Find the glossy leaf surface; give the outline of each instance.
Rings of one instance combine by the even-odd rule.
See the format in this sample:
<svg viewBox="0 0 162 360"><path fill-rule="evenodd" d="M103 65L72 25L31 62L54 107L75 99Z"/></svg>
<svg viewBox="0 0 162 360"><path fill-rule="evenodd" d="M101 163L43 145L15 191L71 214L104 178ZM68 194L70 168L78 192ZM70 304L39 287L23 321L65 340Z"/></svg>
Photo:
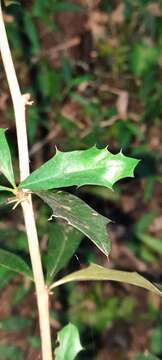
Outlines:
<svg viewBox="0 0 162 360"><path fill-rule="evenodd" d="M83 350L83 348L80 342L79 333L77 327L70 323L69 324L65 326L62 330L58 332L58 337L59 345L55 350L55 359L58 360L74 360L79 352L82 350Z"/></svg>
<svg viewBox="0 0 162 360"><path fill-rule="evenodd" d="M34 171L31 175L20 184L20 187L30 189L34 191L45 190L76 185L79 186L86 185L101 185L112 189L114 183L125 177L133 177L134 170L139 161L136 159L124 156L121 152L115 155L111 154L106 148L101 150L95 147L86 150L67 152L61 152L57 150L55 156L44 164L38 169Z"/></svg>
<svg viewBox="0 0 162 360"><path fill-rule="evenodd" d="M10 150L6 139L5 133L5 129L0 128L0 171L14 187L15 183L13 171L12 165L11 158Z"/></svg>
<svg viewBox="0 0 162 360"><path fill-rule="evenodd" d="M70 225L74 227L79 230L92 240L93 243L107 256L108 256L111 247L108 239L107 228L107 224L111 221L103 216L99 214L93 209L84 202L84 201L77 197L68 193L61 191L56 192L52 191L36 192L36 194L43 200L52 208L53 212L53 216L65 219L68 223Z"/></svg>
<svg viewBox="0 0 162 360"><path fill-rule="evenodd" d="M104 280L104 281L109 280L119 282L121 282L133 285L144 288L157 294L162 296L162 291L153 283L149 281L145 278L139 274L135 272L122 271L111 269L105 268L96 264L91 264L90 266L82 270L78 271L77 271L66 276L54 283L51 287L52 288L73 281Z"/></svg>
<svg viewBox="0 0 162 360"><path fill-rule="evenodd" d="M78 247L84 235L79 231L78 231L72 227L65 224L53 223L55 224L50 224L49 232L49 236L48 249L46 259L46 266L47 274L46 281L49 285L53 279L54 276L64 267L73 255Z"/></svg>
<svg viewBox="0 0 162 360"><path fill-rule="evenodd" d="M9 270L19 273L28 277L32 280L33 279L32 272L26 262L19 256L3 249L0 249L0 266L1 266Z"/></svg>

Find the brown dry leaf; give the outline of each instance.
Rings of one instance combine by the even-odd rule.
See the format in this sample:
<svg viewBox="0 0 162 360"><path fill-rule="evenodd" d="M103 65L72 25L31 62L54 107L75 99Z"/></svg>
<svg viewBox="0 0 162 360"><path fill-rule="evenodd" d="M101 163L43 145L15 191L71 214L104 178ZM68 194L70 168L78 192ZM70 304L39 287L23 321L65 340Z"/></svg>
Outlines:
<svg viewBox="0 0 162 360"><path fill-rule="evenodd" d="M119 39L116 37L109 37L108 41L108 45L113 48L115 48L115 49L119 47L120 43L119 45Z"/></svg>
<svg viewBox="0 0 162 360"><path fill-rule="evenodd" d="M112 22L116 24L121 25L124 21L124 4L122 3L121 2L113 12L112 11L111 18Z"/></svg>
<svg viewBox="0 0 162 360"><path fill-rule="evenodd" d="M3 15L5 23L12 23L14 21L14 17L11 15L9 15L5 13L5 15L3 12Z"/></svg>
<svg viewBox="0 0 162 360"><path fill-rule="evenodd" d="M91 31L92 35L94 39L94 41L98 41L100 39L105 37L106 35L106 30L105 26L108 21L108 15L101 11L94 11L89 14L89 18L87 22L86 28Z"/></svg>
<svg viewBox="0 0 162 360"><path fill-rule="evenodd" d="M147 7L147 11L153 16L157 17L161 17L162 15L162 10L160 6L160 4L156 3L150 3Z"/></svg>
<svg viewBox="0 0 162 360"><path fill-rule="evenodd" d="M135 208L135 198L134 198L131 196L127 195L123 195L122 200L122 208L124 212L124 213L128 213L134 210Z"/></svg>
<svg viewBox="0 0 162 360"><path fill-rule="evenodd" d="M95 8L99 5L100 1L101 0L81 0L79 1L80 5L85 6L86 6L90 9L94 9Z"/></svg>
<svg viewBox="0 0 162 360"><path fill-rule="evenodd" d="M46 56L47 54L49 58L50 57L51 60L56 59L61 51L65 51L74 47L78 46L80 43L80 37L78 37L76 36L60 44L54 46L49 49L45 50L44 53Z"/></svg>
<svg viewBox="0 0 162 360"><path fill-rule="evenodd" d="M162 216L158 216L160 217L155 218L153 222L150 226L149 229L151 232L156 234L157 233L161 232L162 230Z"/></svg>
<svg viewBox="0 0 162 360"><path fill-rule="evenodd" d="M0 111L2 111L2 112L6 110L7 105L8 95L4 93L4 95L3 93L0 97Z"/></svg>
<svg viewBox="0 0 162 360"><path fill-rule="evenodd" d="M61 112L63 116L69 119L69 120L77 125L79 129L83 130L85 127L84 123L82 122L82 118L83 116L80 107L77 103L73 102L69 102L65 104L64 105Z"/></svg>
<svg viewBox="0 0 162 360"><path fill-rule="evenodd" d="M74 123L80 130L80 138L84 138L87 134L88 135L91 130L92 126L91 119L87 116L85 116L85 115L80 107L80 105L74 102L69 102L65 104L64 105L61 112L63 116L67 117L69 120L70 121Z"/></svg>
<svg viewBox="0 0 162 360"><path fill-rule="evenodd" d="M120 90L116 103L116 107L118 112L119 118L123 120L127 118L128 116L128 112L127 114L128 108L129 95L127 91L122 90L121 92Z"/></svg>

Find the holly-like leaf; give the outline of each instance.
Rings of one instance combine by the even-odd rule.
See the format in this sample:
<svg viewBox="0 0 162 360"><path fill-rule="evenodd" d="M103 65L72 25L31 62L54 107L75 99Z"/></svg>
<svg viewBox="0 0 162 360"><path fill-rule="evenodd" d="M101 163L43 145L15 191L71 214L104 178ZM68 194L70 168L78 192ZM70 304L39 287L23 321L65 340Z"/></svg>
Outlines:
<svg viewBox="0 0 162 360"><path fill-rule="evenodd" d="M47 254L45 258L45 265L47 273L46 280L47 283L50 284L54 277L67 263L75 252L79 245L84 235L79 231L78 231L72 227L65 224L53 223L55 224L51 224L51 226L49 229L49 238L48 249Z"/></svg>
<svg viewBox="0 0 162 360"><path fill-rule="evenodd" d="M79 230L92 240L93 244L94 243L107 257L111 248L110 241L108 238L107 229L106 225L111 221L103 216L99 214L82 200L75 196L65 192L61 191L56 192L52 191L35 192L43 200L52 208L53 212L53 216L65 219L68 223L70 225L74 227Z"/></svg>
<svg viewBox="0 0 162 360"><path fill-rule="evenodd" d="M12 185L13 186L15 186L15 183L13 171L11 157L10 151L5 135L5 129L0 128L0 172L2 172L2 173Z"/></svg>
<svg viewBox="0 0 162 360"><path fill-rule="evenodd" d="M69 324L65 326L62 330L58 332L58 339L59 345L55 350L55 359L58 360L74 360L79 352L83 350L83 348L80 342L80 339L78 329L73 324L69 323Z"/></svg>
<svg viewBox="0 0 162 360"><path fill-rule="evenodd" d="M77 271L68 275L57 281L51 286L51 289L61 285L69 282L76 281L103 280L105 281L108 280L119 282L121 282L133 285L144 288L157 294L161 296L162 296L162 292L160 289L160 285L153 283L148 280L139 274L135 272L121 271L112 269L108 269L103 267L96 264L91 264L90 266L82 270Z"/></svg>
<svg viewBox="0 0 162 360"><path fill-rule="evenodd" d="M1 266L9 270L19 273L28 277L32 280L33 280L33 277L31 269L29 267L25 261L19 256L15 254L10 252L3 249L0 249L0 266Z"/></svg>
<svg viewBox="0 0 162 360"><path fill-rule="evenodd" d="M111 154L106 148L101 150L94 146L87 150L64 152L56 151L56 155L35 171L20 184L20 188L30 189L34 191L45 190L76 185L81 186L86 184L107 186L111 190L115 182L125 177L133 177L134 170L139 161L139 160L125 156L121 152L115 155Z"/></svg>

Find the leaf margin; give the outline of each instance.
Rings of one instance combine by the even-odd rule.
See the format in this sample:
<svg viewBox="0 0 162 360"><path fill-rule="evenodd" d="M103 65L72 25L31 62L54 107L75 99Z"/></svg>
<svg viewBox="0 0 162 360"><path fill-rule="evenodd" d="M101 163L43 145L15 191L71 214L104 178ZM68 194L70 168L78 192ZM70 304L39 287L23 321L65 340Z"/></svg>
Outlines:
<svg viewBox="0 0 162 360"><path fill-rule="evenodd" d="M53 283L50 288L50 290L51 290L59 286L72 281L105 281L112 281L121 282L140 287L153 292L161 296L162 296L162 292L158 287L156 283L153 283L148 280L137 272L123 271L112 269L106 268L101 266L97 264L92 263L86 268L67 275ZM100 276L100 278L96 278L95 272L97 271ZM84 272L89 273L89 277L85 277ZM107 274L104 276L102 275L102 271ZM120 279L121 275L125 280L126 281ZM127 278L128 277L130 278L129 282Z"/></svg>
<svg viewBox="0 0 162 360"><path fill-rule="evenodd" d="M111 242L108 236L107 227L107 226L111 221L111 220L102 215L97 212L81 199L78 197L69 193L62 191L55 191L51 190L53 191L47 191L37 192L33 193L35 194L43 200L48 206L52 208L53 212L54 210L49 202L49 198L47 202L48 193L50 195L49 196L53 194L67 196L71 201L71 199L77 202L81 206L79 207L84 206L84 211L90 211L95 215L99 216L102 223L101 229L104 242L99 239L98 232L97 233L97 239L96 236L96 231L92 236L90 232L92 228L88 226L89 230L87 228L87 223L86 225L84 224L85 220L84 218L83 225L84 229L82 229L80 225L81 223L80 221L78 226L68 218L72 215L68 212L70 211L65 212L65 217L63 214L59 215L57 214L59 213L53 214L50 218L51 221L52 217L60 218L59 217L64 219L68 222L67 223L83 233L86 236L99 248L102 253L108 257L110 253L111 249ZM63 205L60 205L65 209L64 212L66 210L65 199L62 201ZM78 221L81 219L80 214L79 214L78 218L76 217ZM94 215L92 218L94 219ZM95 224L96 226L96 222L95 220ZM75 218L74 221L76 220Z"/></svg>
<svg viewBox="0 0 162 360"><path fill-rule="evenodd" d="M57 149L55 155L37 169L33 171L30 175L19 184L19 188L27 188L33 191L45 191L53 189L57 189L63 187L75 186L80 187L86 185L91 185L104 186L113 190L113 185L120 180L127 177L134 177L134 171L140 160L123 154L122 149L118 154L113 154L108 150L108 146L102 149L97 148L98 147L95 145L85 150L78 150L63 152ZM108 164L102 164L102 168L98 167L98 175L96 171L96 161L101 163L102 161L111 163L108 168ZM101 177L101 169L105 171ZM112 166L114 170L110 171L110 166ZM112 180L116 175L116 179ZM79 163L80 169L78 166ZM95 176L96 180L94 181Z"/></svg>

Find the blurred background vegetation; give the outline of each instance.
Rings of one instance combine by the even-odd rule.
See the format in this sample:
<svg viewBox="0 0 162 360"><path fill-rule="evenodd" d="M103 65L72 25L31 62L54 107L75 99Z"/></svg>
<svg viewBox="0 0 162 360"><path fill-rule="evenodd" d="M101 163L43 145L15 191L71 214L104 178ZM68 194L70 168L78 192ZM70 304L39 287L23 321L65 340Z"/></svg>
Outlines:
<svg viewBox="0 0 162 360"><path fill-rule="evenodd" d="M85 239L62 274L78 269L91 262L95 262L113 268L137 271L153 277L155 281L162 281L162 121L162 2L157 0L22 0L21 5L12 5L4 9L5 20L16 69L23 93L30 92L35 105L28 109L28 118L27 122L30 147L31 170L36 168L53 155L56 146L61 150L85 149L96 143L100 148L108 144L111 152L116 153L122 148L124 153L142 160L136 172L136 178L122 181L115 186L115 193L104 188L88 187L73 189L73 193L81 197L102 214L114 221L109 227L112 243L112 250L109 261ZM71 284L58 288L55 297L51 296L51 320L53 336L56 340L56 332L70 320L78 326L85 351L79 354L78 359L114 360L118 359L149 360L162 359L162 328L161 301L159 297L139 288L111 283L92 283ZM0 349L1 359L35 360L39 354L40 343L35 298L31 284L6 270L0 270ZM10 207L0 207L0 242L2 247L16 250L28 258L28 251L21 210L11 211ZM17 178L19 180L15 129L13 117L13 111L2 63L0 63L0 127L9 128L7 134L13 155ZM41 249L45 252L48 240L55 235L47 222L48 209L40 203L35 202L36 213Z"/></svg>

